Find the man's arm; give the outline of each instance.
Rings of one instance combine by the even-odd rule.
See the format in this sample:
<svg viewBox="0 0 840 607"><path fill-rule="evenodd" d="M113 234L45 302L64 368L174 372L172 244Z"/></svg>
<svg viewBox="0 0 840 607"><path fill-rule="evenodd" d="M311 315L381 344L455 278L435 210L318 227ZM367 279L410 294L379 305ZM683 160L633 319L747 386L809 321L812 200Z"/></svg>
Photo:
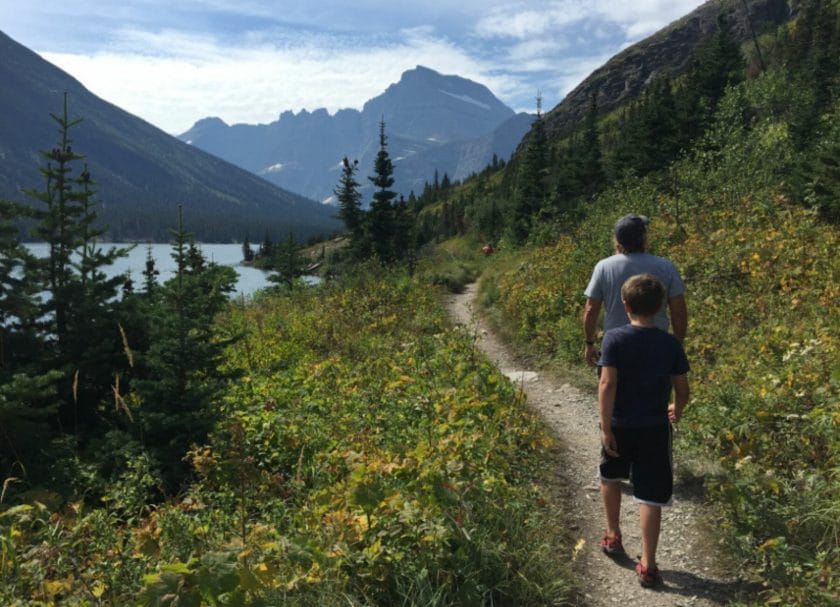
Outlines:
<svg viewBox="0 0 840 607"><path fill-rule="evenodd" d="M585 305L583 320L584 339L585 343L584 356L585 361L591 366L595 366L598 358L598 354L594 344L597 327L597 322L601 305L601 301L597 299L588 298Z"/></svg>
<svg viewBox="0 0 840 607"><path fill-rule="evenodd" d="M686 374L672 376L672 383L674 390L674 403L670 404L668 410L669 420L673 423L677 423L681 418L689 397L689 384Z"/></svg>
<svg viewBox="0 0 840 607"><path fill-rule="evenodd" d="M682 294L669 298L669 304L670 319L673 335L682 343L685 338L687 330L687 309L685 296Z"/></svg>
<svg viewBox="0 0 840 607"><path fill-rule="evenodd" d="M618 457L617 444L611 426L611 422L614 409L618 375L616 367L610 367L606 366L601 369L598 389L601 439L601 443L607 454L613 457Z"/></svg>

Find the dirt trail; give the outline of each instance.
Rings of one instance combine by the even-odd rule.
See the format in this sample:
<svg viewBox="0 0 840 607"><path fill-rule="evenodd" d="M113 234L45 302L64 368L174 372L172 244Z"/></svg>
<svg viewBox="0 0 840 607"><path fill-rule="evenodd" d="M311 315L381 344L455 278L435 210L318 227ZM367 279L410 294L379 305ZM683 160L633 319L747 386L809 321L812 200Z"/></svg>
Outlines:
<svg viewBox="0 0 840 607"><path fill-rule="evenodd" d="M475 285L470 285L463 294L452 296L448 303L450 313L456 321L476 332L478 347L515 383L522 386L530 405L540 413L554 431L564 449L564 468L557 471L567 491L566 499L571 512L572 530L584 543L576 562L583 595L578 598L578 604L594 607L613 605L663 607L683 606L700 607L725 605L744 586L735 573L721 575L719 566L703 538L704 532L698 523L703 506L699 491L676 480L673 505L663 509L662 529L657 556L665 584L654 591L639 587L634 569L636 556L640 549L638 507L626 489L622 503L621 525L627 556L613 559L603 554L598 545L604 526L597 474L598 454L597 399L561 381L523 368L506 348L473 312Z"/></svg>

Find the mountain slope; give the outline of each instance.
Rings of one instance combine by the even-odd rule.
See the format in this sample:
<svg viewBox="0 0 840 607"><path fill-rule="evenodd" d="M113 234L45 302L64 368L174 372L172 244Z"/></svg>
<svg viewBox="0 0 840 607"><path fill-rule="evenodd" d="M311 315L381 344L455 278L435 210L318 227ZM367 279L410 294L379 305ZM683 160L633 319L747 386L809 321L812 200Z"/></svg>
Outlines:
<svg viewBox="0 0 840 607"><path fill-rule="evenodd" d="M55 145L56 127L49 113L60 113L63 93L67 91L70 117L84 120L70 131L74 149L84 156L98 189L100 219L110 227L110 238L165 240L177 221L177 205L183 205L186 228L202 240L225 241L242 238L248 233L252 239L260 238L268 231L280 238L291 230L303 237L331 231L338 225L331 216L333 210L281 189L241 169L179 141L140 119L98 98L67 74L0 32L0 82L4 83L0 101L0 194L3 198L25 201L21 188L41 188L43 180L38 171L42 163L39 152Z"/></svg>
<svg viewBox="0 0 840 607"><path fill-rule="evenodd" d="M389 154L395 165L395 188L406 196L411 189L419 193L425 181L431 181L435 171L457 178L482 170L494 155L507 158L531 123L503 104L483 85L455 76L445 76L423 66L402 73L400 81L366 103L361 111L346 108L331 116L326 110L285 112L274 122L267 125L228 125L217 118L207 118L196 123L181 139L291 190L319 200L330 198L340 175L340 160L345 156L360 160L360 177L372 174L373 160L378 150L379 121L385 120Z"/></svg>
<svg viewBox="0 0 840 607"><path fill-rule="evenodd" d="M562 134L583 121L592 93L596 95L599 111L609 111L638 96L656 74L676 75L685 71L698 44L710 38L717 29L717 17L724 12L732 23L732 32L738 43L751 39L753 29L757 34L769 27L788 21L792 15L791 3L786 0L747 0L748 14L744 11L744 2L732 0L710 0L687 15L638 43L631 46L616 55L586 78L546 115L545 125L548 134Z"/></svg>

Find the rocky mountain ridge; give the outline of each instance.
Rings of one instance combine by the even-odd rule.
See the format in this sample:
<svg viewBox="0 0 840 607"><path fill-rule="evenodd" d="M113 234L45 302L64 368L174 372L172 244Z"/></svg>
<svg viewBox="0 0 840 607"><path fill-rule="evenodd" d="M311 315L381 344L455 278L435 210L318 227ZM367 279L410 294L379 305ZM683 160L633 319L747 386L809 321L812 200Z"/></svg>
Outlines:
<svg viewBox="0 0 840 607"><path fill-rule="evenodd" d="M462 179L485 168L495 155L507 159L530 126L532 118L527 114L516 114L495 97L485 86L457 76L443 75L422 65L403 73L399 82L392 84L381 94L365 103L362 110L344 109L330 115L326 110L283 112L276 121L266 125L226 124L216 117L199 120L189 131L179 136L182 140L255 173L285 188L322 201L329 201L340 175L340 163L344 156L359 160L363 191L369 187L365 176L372 174L373 161L378 149L379 121L385 121L389 154L395 166L395 189L406 196L411 190L419 195L426 181L431 182L436 171L453 179Z"/></svg>
<svg viewBox="0 0 840 607"><path fill-rule="evenodd" d="M787 22L795 13L797 2L786 0L709 0L692 12L638 43L620 52L586 78L557 105L545 115L546 132L551 136L561 136L583 120L593 93L600 112L607 112L640 95L646 85L658 74L679 75L687 69L698 45L712 37L717 30L717 18L722 12L731 20L733 36L740 42L746 42L769 26Z"/></svg>

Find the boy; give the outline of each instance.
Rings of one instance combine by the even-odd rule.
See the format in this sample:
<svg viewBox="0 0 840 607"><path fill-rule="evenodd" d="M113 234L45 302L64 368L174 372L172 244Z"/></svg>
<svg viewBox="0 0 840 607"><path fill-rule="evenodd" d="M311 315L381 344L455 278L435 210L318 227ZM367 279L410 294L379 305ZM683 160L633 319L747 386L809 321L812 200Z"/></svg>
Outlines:
<svg viewBox="0 0 840 607"><path fill-rule="evenodd" d="M672 495L673 479L671 456L671 424L679 421L688 399L688 361L679 340L656 326L655 317L665 303L665 287L651 273L630 277L620 289L623 305L631 324L607 331L604 336L599 364L602 368L599 384L599 397L601 440L601 490L608 527L600 545L606 554L623 554L619 521L621 498L621 480L632 478L634 496L639 503L642 549L636 569L641 586L652 587L662 582L655 558L661 522L661 507L669 503ZM669 404L672 386L674 391L674 402Z"/></svg>

